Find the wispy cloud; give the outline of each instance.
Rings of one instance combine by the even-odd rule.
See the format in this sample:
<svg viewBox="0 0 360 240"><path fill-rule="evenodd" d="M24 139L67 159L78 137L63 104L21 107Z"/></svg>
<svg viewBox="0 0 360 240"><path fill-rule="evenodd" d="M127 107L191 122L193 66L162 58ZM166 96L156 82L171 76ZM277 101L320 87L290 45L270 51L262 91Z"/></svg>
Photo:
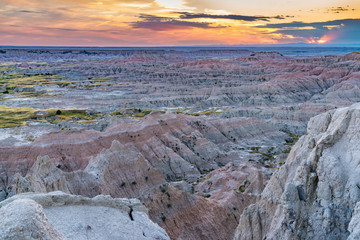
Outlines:
<svg viewBox="0 0 360 240"><path fill-rule="evenodd" d="M326 35L326 41L330 41L330 39L333 43L337 43L356 42L360 37L360 19L341 19L339 20L328 21L322 22L307 22L296 21L289 23L268 24L256 27L259 28L274 29L278 29L271 33L278 33L287 35L291 35L295 37L300 37L305 39L309 39L310 42L320 42L325 40L322 40Z"/></svg>
<svg viewBox="0 0 360 240"><path fill-rule="evenodd" d="M24 10L20 10L17 12L24 13L31 13L40 14L43 12L38 11Z"/></svg>
<svg viewBox="0 0 360 240"><path fill-rule="evenodd" d="M353 8L350 8L349 4L348 6L344 7L332 7L327 9L327 12L330 13L338 13L350 11L354 11L357 9Z"/></svg>
<svg viewBox="0 0 360 240"><path fill-rule="evenodd" d="M295 21L288 23L283 23L269 24L258 26L258 28L275 28L279 29L292 28L298 28L311 27L317 29L331 29L330 25L331 26L341 26L346 24L347 25L359 25L360 28L360 19L341 19L339 20L328 21L322 22L309 22Z"/></svg>

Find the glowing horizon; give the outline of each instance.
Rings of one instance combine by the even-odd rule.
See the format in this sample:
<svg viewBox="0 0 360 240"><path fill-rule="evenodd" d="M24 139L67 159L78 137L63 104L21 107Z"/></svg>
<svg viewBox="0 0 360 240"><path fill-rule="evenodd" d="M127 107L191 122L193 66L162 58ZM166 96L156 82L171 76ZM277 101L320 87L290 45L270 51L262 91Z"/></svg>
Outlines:
<svg viewBox="0 0 360 240"><path fill-rule="evenodd" d="M306 43L329 44L360 44L360 3L356 0L337 0L331 3L326 0L310 1L280 0L275 2L268 0L253 0L248 2L236 0L225 0L220 2L215 0L125 0L121 1L111 0L50 0L45 2L38 0L0 0L0 45L25 46L125 46L183 46L206 45L247 45L270 44Z"/></svg>

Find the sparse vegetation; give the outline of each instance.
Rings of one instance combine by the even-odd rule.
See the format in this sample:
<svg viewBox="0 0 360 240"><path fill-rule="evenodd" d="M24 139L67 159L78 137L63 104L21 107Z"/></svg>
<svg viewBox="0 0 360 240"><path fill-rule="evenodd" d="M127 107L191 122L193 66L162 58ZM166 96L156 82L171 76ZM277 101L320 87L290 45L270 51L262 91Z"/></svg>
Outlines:
<svg viewBox="0 0 360 240"><path fill-rule="evenodd" d="M65 109L61 110L49 109L37 109L33 108L13 107L0 106L0 128L14 127L19 126L26 125L30 121L35 121L53 123L57 123L61 121L69 121L88 120L93 120L96 116L89 114L87 109Z"/></svg>
<svg viewBox="0 0 360 240"><path fill-rule="evenodd" d="M251 182L247 179L243 182L244 183L240 185L238 189L239 192L242 193L244 192L250 183Z"/></svg>

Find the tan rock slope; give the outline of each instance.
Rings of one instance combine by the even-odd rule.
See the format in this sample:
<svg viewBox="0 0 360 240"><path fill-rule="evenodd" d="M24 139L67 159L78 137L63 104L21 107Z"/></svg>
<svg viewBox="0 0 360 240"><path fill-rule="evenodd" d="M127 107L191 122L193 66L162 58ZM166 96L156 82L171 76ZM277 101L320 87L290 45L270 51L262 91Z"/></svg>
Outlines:
<svg viewBox="0 0 360 240"><path fill-rule="evenodd" d="M358 229L359 224L360 174L359 162L360 158L360 104L355 104L350 107L333 110L315 117L311 119L308 125L308 134L300 139L292 149L285 165L271 177L259 200L245 209L241 217L234 239L248 240L267 239L348 239L357 239L360 235Z"/></svg>
<svg viewBox="0 0 360 240"><path fill-rule="evenodd" d="M148 218L147 210L137 199L115 199L108 196L100 195L94 198L89 198L66 194L59 191L43 194L27 193L17 195L0 203L0 215L1 219L0 230L0 238L4 240L24 239L33 240L37 239L50 240L64 240L69 239L76 240L91 239L95 240L120 239L128 240L151 239L165 240L169 238L165 231Z"/></svg>

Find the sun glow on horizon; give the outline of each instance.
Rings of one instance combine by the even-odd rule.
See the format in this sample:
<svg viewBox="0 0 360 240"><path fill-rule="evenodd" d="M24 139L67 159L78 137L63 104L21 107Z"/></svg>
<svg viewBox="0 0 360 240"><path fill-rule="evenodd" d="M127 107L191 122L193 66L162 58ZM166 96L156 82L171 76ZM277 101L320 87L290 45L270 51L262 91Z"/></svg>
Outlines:
<svg viewBox="0 0 360 240"><path fill-rule="evenodd" d="M241 4L234 0L225 0L221 2L213 0L125 0L120 2L115 0L50 0L45 3L39 0L1 0L0 5L0 45L67 45L136 46L207 45L275 44L300 43L315 43L324 44L335 43L360 42L360 16L360 5L357 0L338 0L334 3L328 3L324 0L316 3L308 0L287 7L279 3L288 0L281 0L275 3L269 0L255 0L251 3ZM273 10L275 6L279 6L278 11ZM294 6L299 6L298 10L294 10Z"/></svg>

